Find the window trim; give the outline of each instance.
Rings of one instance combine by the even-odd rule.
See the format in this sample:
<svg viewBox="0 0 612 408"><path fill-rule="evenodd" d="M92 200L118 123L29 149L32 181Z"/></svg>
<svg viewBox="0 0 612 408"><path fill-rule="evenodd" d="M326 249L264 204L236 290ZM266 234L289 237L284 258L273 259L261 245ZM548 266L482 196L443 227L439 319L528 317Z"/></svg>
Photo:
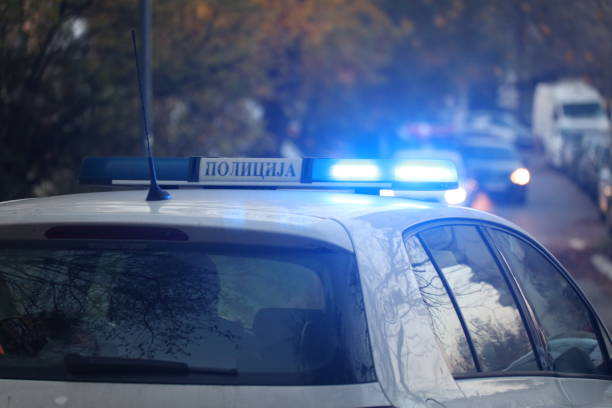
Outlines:
<svg viewBox="0 0 612 408"><path fill-rule="evenodd" d="M489 378L512 377L545 377L590 379L610 381L612 377L610 375L592 374L585 374L569 373L554 371L543 370L541 371L521 371L505 372L501 371L491 372L481 372L474 374L469 373L453 375L454 379L458 381L463 380Z"/></svg>
<svg viewBox="0 0 612 408"><path fill-rule="evenodd" d="M429 229L444 226L473 226L486 233L481 236L490 249L495 249L492 254L496 261L504 265L506 261L497 245L490 235L489 230L496 229L511 235L536 249L561 275L570 285L577 294L583 304L587 309L603 354L604 360L610 375L570 373L545 370L537 349L532 349L538 361L538 366L544 369L537 371L527 371L505 372L496 371L459 374L452 374L456 380L467 379L505 377L523 377L527 376L536 377L577 378L611 380L612 374L610 355L611 350L607 349L603 336L611 337L605 325L584 294L569 273L555 257L544 247L526 234L508 226L490 221L467 218L447 218L427 221L407 228L402 234L402 239L404 244L409 237L415 237L422 243L418 234ZM525 317L528 321L525 328L531 341L532 337L541 341L539 336L542 329L535 318L526 299L509 265L507 269L503 268L503 274L507 273L511 280L516 281L517 287L510 285L509 289L513 295L520 298L522 302L517 302L517 306L521 311L521 317L525 312ZM428 248L424 246L430 260L439 274L439 269L432 258ZM477 357L473 353L472 357L475 362ZM470 346L470 352L474 352Z"/></svg>
<svg viewBox="0 0 612 408"><path fill-rule="evenodd" d="M548 351L548 345L543 330L538 323L537 318L534 311L518 281L515 275L512 271L510 264L497 244L490 231L495 228L488 226L486 227L482 227L483 231L487 238L496 255L500 260L508 276L513 281L513 286L520 298L523 306L529 317L529 323L533 331L534 339L538 339L538 348L534 350L541 371L546 371L555 372L552 369L552 364L550 361L540 354L539 349L542 349L545 353L545 355L551 355ZM508 232L508 230L497 229L502 232Z"/></svg>
<svg viewBox="0 0 612 408"><path fill-rule="evenodd" d="M548 365L544 366L540 353L540 348L546 348L546 343L539 336L541 333L539 326L533 324L536 320L531 306L524 295L523 291L505 259L499 249L490 235L488 229L478 224L477 228L483 241L484 241L502 274L502 275L517 306L518 311L524 326L536 360L537 365L540 371L550 367Z"/></svg>

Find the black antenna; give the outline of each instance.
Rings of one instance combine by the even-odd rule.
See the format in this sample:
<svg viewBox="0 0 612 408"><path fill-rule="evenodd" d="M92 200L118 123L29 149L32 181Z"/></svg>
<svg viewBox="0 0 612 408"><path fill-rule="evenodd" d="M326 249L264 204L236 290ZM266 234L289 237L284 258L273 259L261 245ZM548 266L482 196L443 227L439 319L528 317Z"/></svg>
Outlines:
<svg viewBox="0 0 612 408"><path fill-rule="evenodd" d="M143 127L148 157L150 179L150 187L146 199L148 201L156 201L169 200L172 196L167 192L160 188L157 181L156 169L150 145L150 133L148 127L148 119L144 101L140 72L140 65L137 51L135 30L131 31L136 66L138 83L139 87L140 101L142 111Z"/></svg>

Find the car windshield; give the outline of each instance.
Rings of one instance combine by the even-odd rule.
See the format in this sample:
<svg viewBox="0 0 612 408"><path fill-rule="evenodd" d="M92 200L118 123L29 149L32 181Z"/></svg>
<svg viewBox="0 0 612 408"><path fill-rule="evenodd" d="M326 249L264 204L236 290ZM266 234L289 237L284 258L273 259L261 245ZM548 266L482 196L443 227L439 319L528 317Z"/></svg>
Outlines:
<svg viewBox="0 0 612 408"><path fill-rule="evenodd" d="M473 160L513 160L517 158L516 153L509 149L500 147L490 146L467 146L462 149L464 157L466 161Z"/></svg>
<svg viewBox="0 0 612 408"><path fill-rule="evenodd" d="M98 358L76 366L75 372L87 371L96 381L112 374L113 381L151 381L175 383L256 384L337 384L360 383L374 380L360 289L353 255L340 249L277 249L251 246L151 245L102 245L92 241L77 246L28 244L3 246L0 252L0 377L16 378L66 379L66 355L74 368L80 357ZM182 363L196 368L191 375L177 375L156 361Z"/></svg>
<svg viewBox="0 0 612 408"><path fill-rule="evenodd" d="M598 103L575 103L571 104L563 104L563 112L565 116L572 117L592 117L603 116L604 112L601 105Z"/></svg>

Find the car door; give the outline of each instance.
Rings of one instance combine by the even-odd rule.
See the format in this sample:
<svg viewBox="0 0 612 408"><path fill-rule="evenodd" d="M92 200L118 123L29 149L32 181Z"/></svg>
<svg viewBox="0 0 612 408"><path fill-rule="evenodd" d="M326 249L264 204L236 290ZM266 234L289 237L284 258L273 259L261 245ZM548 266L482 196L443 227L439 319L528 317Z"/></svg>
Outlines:
<svg viewBox="0 0 612 408"><path fill-rule="evenodd" d="M536 406L541 407L571 406L555 375L545 375L546 368L541 357L543 346L529 309L497 250L491 245L485 227L469 222L455 222L451 224L435 224L424 227L405 236L406 245L423 299L431 316L432 326L440 349L457 383L467 398L473 400L474 406L497 407Z"/></svg>

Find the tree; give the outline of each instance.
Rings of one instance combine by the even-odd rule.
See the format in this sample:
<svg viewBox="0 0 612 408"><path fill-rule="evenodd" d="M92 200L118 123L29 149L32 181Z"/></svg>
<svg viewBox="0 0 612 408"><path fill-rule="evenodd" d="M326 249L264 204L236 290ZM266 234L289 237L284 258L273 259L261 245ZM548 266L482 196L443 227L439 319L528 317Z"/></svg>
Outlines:
<svg viewBox="0 0 612 408"><path fill-rule="evenodd" d="M1 52L0 71L0 120L3 124L0 135L3 145L0 160L7 171L2 173L0 195L2 199L61 192L73 189L80 160L86 154L101 154L125 148L124 155L133 152L130 137L138 128L126 120L131 110L127 109L136 92L120 86L125 83L126 72L132 76L116 47L110 47L102 33L114 32L109 27L116 22L105 18L105 8L96 8L96 18L92 18L94 2L89 0L65 0L56 2L5 2L2 6L0 29ZM126 2L115 2L111 8L125 12Z"/></svg>

